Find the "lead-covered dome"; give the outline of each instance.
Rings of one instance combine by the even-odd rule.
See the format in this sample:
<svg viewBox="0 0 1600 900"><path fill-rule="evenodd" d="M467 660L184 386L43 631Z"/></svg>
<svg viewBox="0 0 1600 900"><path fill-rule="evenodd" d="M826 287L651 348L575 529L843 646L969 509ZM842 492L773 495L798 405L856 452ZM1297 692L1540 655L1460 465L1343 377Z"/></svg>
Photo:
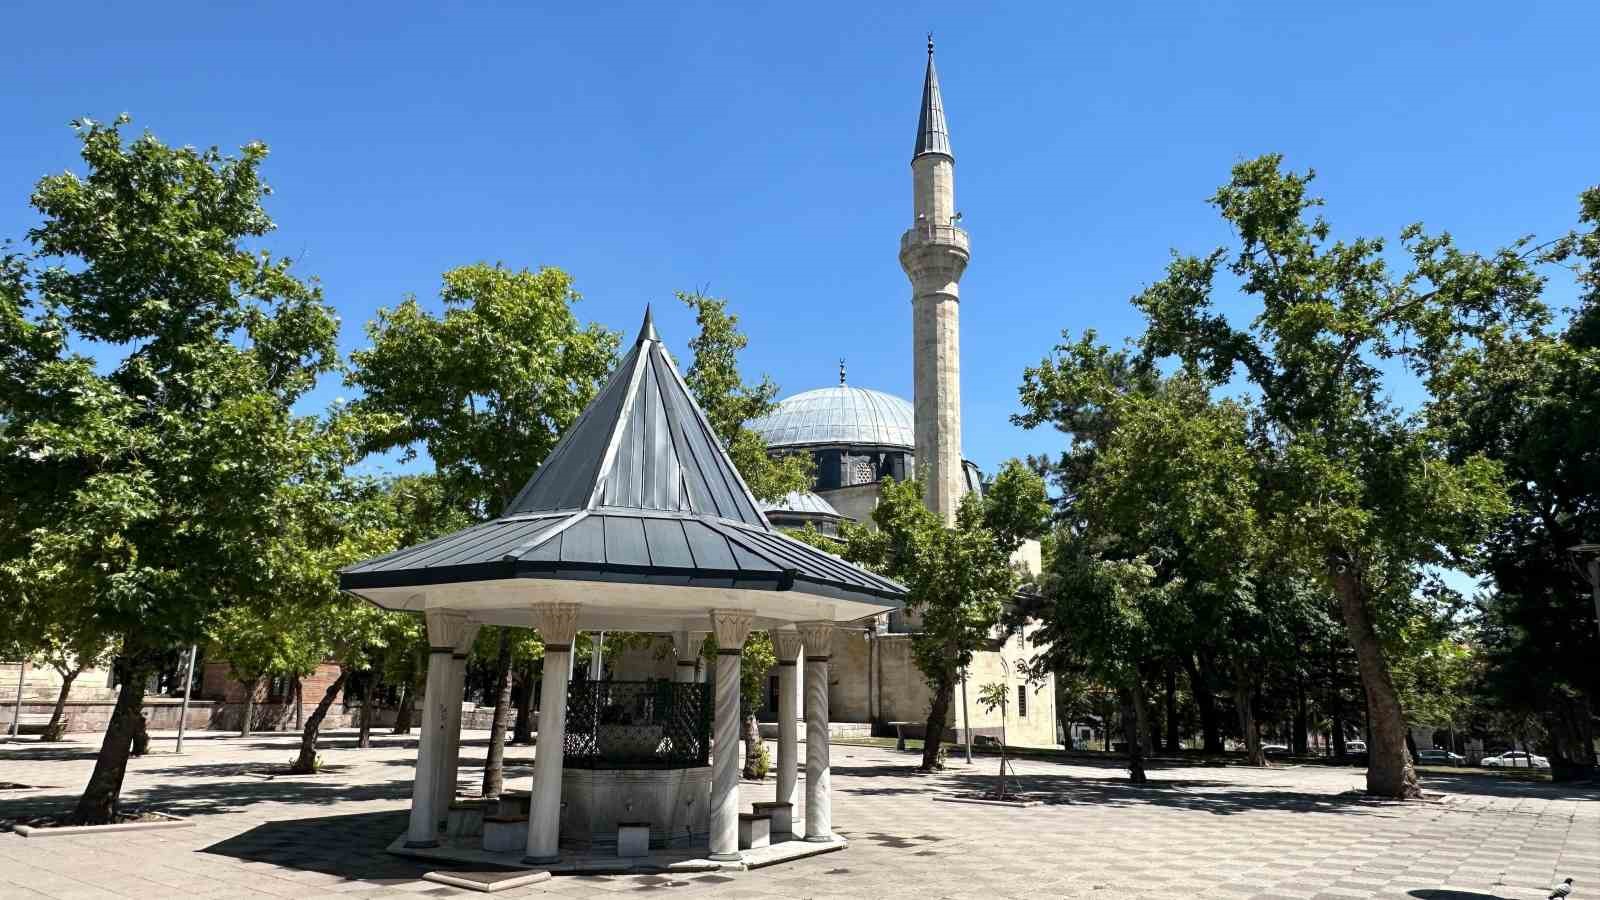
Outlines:
<svg viewBox="0 0 1600 900"><path fill-rule="evenodd" d="M904 399L887 393L845 385L839 385L803 392L782 400L770 415L750 422L749 427L760 435L769 448L827 445L860 445L914 449L914 415L912 405Z"/></svg>

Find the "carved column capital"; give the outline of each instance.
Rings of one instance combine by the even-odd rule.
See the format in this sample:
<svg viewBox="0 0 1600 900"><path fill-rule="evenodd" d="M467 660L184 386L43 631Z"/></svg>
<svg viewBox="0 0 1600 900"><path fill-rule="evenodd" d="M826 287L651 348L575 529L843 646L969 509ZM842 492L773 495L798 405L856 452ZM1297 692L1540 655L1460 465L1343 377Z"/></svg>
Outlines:
<svg viewBox="0 0 1600 900"><path fill-rule="evenodd" d="M827 659L831 656L833 637L837 627L830 621L799 622L796 627L804 646L807 659Z"/></svg>
<svg viewBox="0 0 1600 900"><path fill-rule="evenodd" d="M469 620L463 628L454 647L452 655L457 658L464 659L471 653L471 649L482 626L481 622L473 622Z"/></svg>
<svg viewBox="0 0 1600 900"><path fill-rule="evenodd" d="M435 652L454 652L469 624L466 614L459 610L437 608L425 610L424 616L429 646ZM473 637L477 634L474 628Z"/></svg>
<svg viewBox="0 0 1600 900"><path fill-rule="evenodd" d="M570 651L577 632L577 621L580 605L576 603L557 602L535 603L532 607L533 627L537 630L547 649L562 652Z"/></svg>
<svg viewBox="0 0 1600 900"><path fill-rule="evenodd" d="M712 629L715 635L719 652L741 650L753 627L754 615L752 611L742 610L715 609L711 611L710 617Z"/></svg>
<svg viewBox="0 0 1600 900"><path fill-rule="evenodd" d="M770 634L777 661L781 663L793 663L800 654L803 644L803 638L799 631L791 628L771 630Z"/></svg>

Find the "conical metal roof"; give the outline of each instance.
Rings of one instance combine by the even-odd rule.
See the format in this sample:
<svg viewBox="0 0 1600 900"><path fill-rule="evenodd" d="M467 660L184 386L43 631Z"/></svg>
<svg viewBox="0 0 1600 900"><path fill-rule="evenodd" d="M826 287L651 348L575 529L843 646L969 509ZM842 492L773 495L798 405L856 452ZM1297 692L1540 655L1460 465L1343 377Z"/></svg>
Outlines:
<svg viewBox="0 0 1600 900"><path fill-rule="evenodd" d="M934 61L934 46L931 35L928 42L928 56L916 141L913 158L928 153L937 153L953 157L937 74Z"/></svg>
<svg viewBox="0 0 1600 900"><path fill-rule="evenodd" d="M648 308L636 343L613 376L506 510L508 515L603 509L687 512L727 519L765 530L770 528L696 403L658 336Z"/></svg>
<svg viewBox="0 0 1600 900"><path fill-rule="evenodd" d="M340 571L340 586L388 609L454 608L490 624L527 625L533 601L579 602L579 627L645 631L702 630L707 606L750 608L762 626L817 619L852 621L902 606L904 587L772 529L662 346L648 312L632 351L501 517L434 540L353 565Z"/></svg>

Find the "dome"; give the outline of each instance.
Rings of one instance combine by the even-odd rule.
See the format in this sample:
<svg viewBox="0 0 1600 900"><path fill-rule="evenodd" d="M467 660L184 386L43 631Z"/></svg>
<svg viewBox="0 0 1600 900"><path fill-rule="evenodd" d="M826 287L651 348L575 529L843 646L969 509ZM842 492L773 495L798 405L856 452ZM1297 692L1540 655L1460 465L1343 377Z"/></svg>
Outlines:
<svg viewBox="0 0 1600 900"><path fill-rule="evenodd" d="M769 448L840 444L896 447L910 450L914 448L914 415L912 405L904 399L890 394L841 384L796 394L779 402L771 414L751 422L748 427L760 435Z"/></svg>
<svg viewBox="0 0 1600 900"><path fill-rule="evenodd" d="M781 516L786 513L793 514L800 517L821 517L844 518L827 500L813 492L790 492L777 502L771 503L759 500L757 501L763 512L769 515L775 514Z"/></svg>

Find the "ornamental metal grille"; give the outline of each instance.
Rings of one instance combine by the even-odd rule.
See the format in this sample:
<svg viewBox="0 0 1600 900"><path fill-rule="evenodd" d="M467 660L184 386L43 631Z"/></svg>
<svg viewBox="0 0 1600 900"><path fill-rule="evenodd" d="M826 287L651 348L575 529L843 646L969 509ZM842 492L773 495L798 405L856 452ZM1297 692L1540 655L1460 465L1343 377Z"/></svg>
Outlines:
<svg viewBox="0 0 1600 900"><path fill-rule="evenodd" d="M583 681L569 685L564 748L564 765L579 768L685 768L709 765L712 712L710 685L661 681Z"/></svg>

